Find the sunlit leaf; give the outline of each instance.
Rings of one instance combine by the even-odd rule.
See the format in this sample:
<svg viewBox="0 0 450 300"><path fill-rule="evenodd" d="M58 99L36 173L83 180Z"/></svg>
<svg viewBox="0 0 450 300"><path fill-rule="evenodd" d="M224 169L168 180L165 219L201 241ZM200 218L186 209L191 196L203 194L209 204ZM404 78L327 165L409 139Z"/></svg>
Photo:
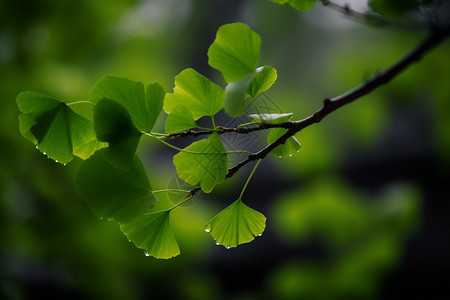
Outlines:
<svg viewBox="0 0 450 300"><path fill-rule="evenodd" d="M94 111L94 128L99 140L104 142L108 142L109 147L105 152L105 158L111 163L120 168L127 169L130 165L134 157L141 135L141 134L132 123L130 116L124 107L117 102L107 99L103 99L96 104Z"/></svg>
<svg viewBox="0 0 450 300"><path fill-rule="evenodd" d="M289 4L294 8L302 12L304 12L312 8L315 4L316 0L268 0L276 3L283 4L287 3Z"/></svg>
<svg viewBox="0 0 450 300"><path fill-rule="evenodd" d="M116 168L105 160L104 156L106 149L102 149L86 160L79 170L76 176L75 181L80 195L88 204L92 210L99 218L114 219L120 222L126 222L143 213L153 206L157 200L154 196L145 170L139 158L135 155L129 169L125 170Z"/></svg>
<svg viewBox="0 0 450 300"><path fill-rule="evenodd" d="M222 72L225 79L228 83L238 80L250 74L255 71L260 55L261 39L259 35L251 30L249 26L242 23L234 23L221 26L217 32L216 38L208 50L209 64L214 68Z"/></svg>
<svg viewBox="0 0 450 300"><path fill-rule="evenodd" d="M227 155L218 135L214 133L207 139L200 140L183 149L190 152L180 152L173 157L173 161L179 177L188 183L195 186L200 183L201 189L206 193L211 192L215 185L223 181L227 172Z"/></svg>
<svg viewBox="0 0 450 300"><path fill-rule="evenodd" d="M207 78L190 68L184 70L176 76L174 92L167 94L164 100L164 109L169 115L180 104L185 106L191 113L195 121L196 120L203 116L214 116L223 106L224 90L212 82Z"/></svg>
<svg viewBox="0 0 450 300"><path fill-rule="evenodd" d="M250 114L249 117L252 118L253 121L258 122L267 122L265 123L277 121L278 122L283 122L290 118L291 116L292 118L293 113L270 114L267 113L264 113L260 114Z"/></svg>
<svg viewBox="0 0 450 300"><path fill-rule="evenodd" d="M264 66L257 69L257 73L255 77L248 88L247 92L250 96L255 97L259 94L267 90L273 85L277 78L277 73L276 69L275 69L270 66Z"/></svg>
<svg viewBox="0 0 450 300"><path fill-rule="evenodd" d="M172 229L170 225L170 214L171 210L164 211L151 213L135 218L130 222L125 224L121 224L121 229L130 241L134 243L137 248L145 249L145 255L163 259L168 259L180 254L180 250L177 243Z"/></svg>
<svg viewBox="0 0 450 300"><path fill-rule="evenodd" d="M205 225L205 231L210 233L217 243L228 248L235 247L238 245L252 241L257 236L261 236L265 228L266 218L259 212L247 206L239 199L218 214Z"/></svg>
<svg viewBox="0 0 450 300"><path fill-rule="evenodd" d="M271 151L269 154L276 157L291 156L295 154L300 150L301 146L301 145L298 141L295 136L291 136L293 137L288 138L286 142L284 144L280 145ZM287 130L282 128L273 128L269 134L268 139L268 144L272 143L273 142L284 134Z"/></svg>
<svg viewBox="0 0 450 300"><path fill-rule="evenodd" d="M98 141L93 128L92 122L84 118L73 111L64 103L58 100L45 95L31 92L22 92L17 97L17 102L19 109L22 113L19 117L21 134L35 143L41 152L45 153L48 157L63 164L65 164L72 160L74 155L83 159L87 159L98 149L104 147L104 144Z"/></svg>
<svg viewBox="0 0 450 300"><path fill-rule="evenodd" d="M106 76L101 78L91 90L89 96L90 101L97 103L98 102L105 98L119 103L128 111L135 126L138 130L149 132L153 127L155 122L161 111L163 98L164 99L164 89L157 83L152 84L147 87L147 92L144 91L144 85L140 82L133 81L129 79L115 76Z"/></svg>
<svg viewBox="0 0 450 300"><path fill-rule="evenodd" d="M191 112L183 105L179 104L181 105L176 106L168 116L166 120L165 127L165 133L173 133L193 128L197 127Z"/></svg>

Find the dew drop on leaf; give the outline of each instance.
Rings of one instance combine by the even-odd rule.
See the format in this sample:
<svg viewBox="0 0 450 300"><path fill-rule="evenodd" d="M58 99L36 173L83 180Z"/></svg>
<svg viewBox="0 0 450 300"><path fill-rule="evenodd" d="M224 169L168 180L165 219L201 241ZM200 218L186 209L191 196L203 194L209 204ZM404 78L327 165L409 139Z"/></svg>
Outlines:
<svg viewBox="0 0 450 300"><path fill-rule="evenodd" d="M226 245L226 249L228 249L232 248L228 245L227 247Z"/></svg>
<svg viewBox="0 0 450 300"><path fill-rule="evenodd" d="M219 246L220 244L221 243L215 242L215 244Z"/></svg>
<svg viewBox="0 0 450 300"><path fill-rule="evenodd" d="M144 253L145 256L149 256L149 251L147 250L145 250Z"/></svg>
<svg viewBox="0 0 450 300"><path fill-rule="evenodd" d="M259 237L263 236L262 235L262 233L258 234Z"/></svg>
<svg viewBox="0 0 450 300"><path fill-rule="evenodd" d="M207 231L207 233L211 232L211 228L209 224L206 224L204 229L206 233Z"/></svg>

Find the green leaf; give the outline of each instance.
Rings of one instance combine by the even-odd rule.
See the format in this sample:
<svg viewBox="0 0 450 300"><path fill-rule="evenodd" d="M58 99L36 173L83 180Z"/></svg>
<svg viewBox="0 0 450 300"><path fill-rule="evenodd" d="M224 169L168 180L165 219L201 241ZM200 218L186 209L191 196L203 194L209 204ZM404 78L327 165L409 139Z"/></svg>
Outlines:
<svg viewBox="0 0 450 300"><path fill-rule="evenodd" d="M224 107L227 114L233 117L238 117L245 113L245 100L249 95L253 97L270 88L277 78L276 70L269 66L264 66L258 68L248 75L238 80L229 83L226 88L225 91Z"/></svg>
<svg viewBox="0 0 450 300"><path fill-rule="evenodd" d="M242 23L234 23L221 26L217 32L216 38L208 50L209 65L221 72L228 83L238 80L246 76L255 71L260 55L261 39L259 35L251 30L249 26Z"/></svg>
<svg viewBox="0 0 450 300"><path fill-rule="evenodd" d="M201 189L206 193L211 192L215 185L223 181L227 172L227 154L225 153L225 149L217 133L213 133L209 138L194 142L183 150L190 152L180 152L173 157L173 161L179 177L188 183L195 186L200 183Z"/></svg>
<svg viewBox="0 0 450 300"><path fill-rule="evenodd" d="M180 104L181 105L176 106L168 116L166 120L165 127L165 133L173 133L197 127L197 126L191 113L185 106Z"/></svg>
<svg viewBox="0 0 450 300"><path fill-rule="evenodd" d="M293 113L270 114L267 113L264 113L260 114L250 114L249 117L255 122L263 122L267 123L276 121L278 122L282 122L286 121L293 116Z"/></svg>
<svg viewBox="0 0 450 300"><path fill-rule="evenodd" d="M99 140L104 142L108 142L109 147L105 153L105 157L110 163L119 168L125 169L129 168L137 148L141 135L140 131L134 126L130 116L126 109L122 105L115 101L104 99L98 102L94 110L94 128Z"/></svg>
<svg viewBox="0 0 450 300"><path fill-rule="evenodd" d="M255 77L251 83L247 91L247 92L250 96L255 97L259 94L269 89L277 79L277 70L269 66L264 66L257 69L257 73Z"/></svg>
<svg viewBox="0 0 450 300"><path fill-rule="evenodd" d="M164 211L156 212L143 215L134 219L129 223L123 224L120 225L121 229L130 241L134 243L136 247L146 250L145 255L163 259L168 259L180 254L180 250L177 243L172 229L170 225L170 210L166 210Z"/></svg>
<svg viewBox="0 0 450 300"><path fill-rule="evenodd" d="M105 146L104 144L98 141L93 128L92 122L84 118L73 111L64 103L58 100L42 94L30 92L23 92L18 95L16 99L19 109L23 114L19 115L20 129L23 136L36 144L40 151L56 161L65 164L72 160L74 155L83 159L87 159L97 150Z"/></svg>
<svg viewBox="0 0 450 300"><path fill-rule="evenodd" d="M256 72L253 72L241 79L228 84L225 90L224 108L227 114L232 117L239 117L245 113L245 100L247 97L247 91L252 81L256 77Z"/></svg>
<svg viewBox="0 0 450 300"><path fill-rule="evenodd" d="M238 245L252 241L257 236L261 236L265 228L266 218L259 212L247 206L239 199L218 214L205 225L205 231L210 233L212 237L216 240L216 242L228 248L235 247Z"/></svg>
<svg viewBox="0 0 450 300"><path fill-rule="evenodd" d="M161 111L162 104L164 97L164 89L157 83L152 84L147 87L147 92L144 91L144 85L140 82L133 81L129 79L115 76L106 76L101 78L91 90L89 96L90 101L97 103L103 99L107 99L115 101L121 104L129 113L136 128L141 131L150 132L153 127L155 122Z"/></svg>
<svg viewBox="0 0 450 300"><path fill-rule="evenodd" d="M134 156L131 166L128 170L118 169L106 161L104 156L106 149L102 149L86 160L79 170L75 179L75 183L81 196L88 204L97 217L110 219L111 218L115 219L120 222L127 222L151 208L157 201L153 194L146 172L141 162L137 156Z"/></svg>
<svg viewBox="0 0 450 300"><path fill-rule="evenodd" d="M286 142L284 144L280 145L271 151L269 154L276 157L288 156L292 156L293 155L299 151L301 147L301 145L295 137L296 136L291 136L293 137L288 138ZM282 128L273 128L269 134L268 139L268 144L272 143L273 142L284 134L287 130Z"/></svg>
<svg viewBox="0 0 450 300"><path fill-rule="evenodd" d="M268 0L279 4L283 4L288 3L294 8L302 12L305 12L310 9L315 5L316 0Z"/></svg>
<svg viewBox="0 0 450 300"><path fill-rule="evenodd" d="M167 94L164 100L164 109L166 113L171 114L175 107L181 104L185 106L191 113L195 121L196 120L203 116L214 116L223 106L224 90L212 82L207 78L190 68L184 70L176 76L174 92Z"/></svg>

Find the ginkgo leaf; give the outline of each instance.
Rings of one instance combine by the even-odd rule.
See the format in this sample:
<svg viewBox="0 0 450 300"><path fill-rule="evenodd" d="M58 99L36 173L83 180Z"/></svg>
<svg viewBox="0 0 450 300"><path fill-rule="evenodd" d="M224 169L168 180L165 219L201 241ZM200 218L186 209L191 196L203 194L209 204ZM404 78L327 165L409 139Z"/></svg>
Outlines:
<svg viewBox="0 0 450 300"><path fill-rule="evenodd" d="M305 12L310 9L315 5L316 1L317 0L268 0L279 4L283 4L288 3L294 8L302 12Z"/></svg>
<svg viewBox="0 0 450 300"><path fill-rule="evenodd" d="M94 111L94 128L99 140L104 142L108 142L109 147L105 153L105 158L111 163L119 168L128 169L132 161L141 136L141 131L137 130L133 123L127 110L120 104L118 102L107 99L101 99L96 105Z"/></svg>
<svg viewBox="0 0 450 300"><path fill-rule="evenodd" d="M191 112L183 105L179 104L181 105L176 106L168 116L166 120L165 127L165 133L173 133L197 127Z"/></svg>
<svg viewBox="0 0 450 300"><path fill-rule="evenodd" d="M208 139L204 139L193 143L182 151L173 157L173 161L179 177L186 182L194 186L200 183L201 189L206 193L211 192L215 185L223 181L227 172L227 156L226 151L217 133L213 133Z"/></svg>
<svg viewBox="0 0 450 300"><path fill-rule="evenodd" d="M273 114L261 113L263 114L253 114L247 115L255 122L275 122L273 121L283 122L293 116L293 113L289 113Z"/></svg>
<svg viewBox="0 0 450 300"><path fill-rule="evenodd" d="M89 96L90 101L97 103L103 99L107 99L115 101L121 104L128 112L136 128L141 131L150 132L153 127L155 122L161 111L163 99L165 95L164 90L158 83L151 84L147 88L147 92L144 91L144 85L140 82L133 81L129 79L115 76L106 76L101 78L91 90Z"/></svg>
<svg viewBox="0 0 450 300"><path fill-rule="evenodd" d="M208 64L222 73L227 83L233 82L242 78L250 74L255 71L260 56L261 40L260 36L256 33L252 31L248 25L241 23L234 23L224 25L219 28L215 39L208 51Z"/></svg>
<svg viewBox="0 0 450 300"><path fill-rule="evenodd" d="M99 218L114 219L120 222L127 222L151 208L157 201L153 194L146 172L141 162L137 156L134 156L130 168L126 170L116 168L105 160L104 156L106 148L98 151L86 161L80 168L75 179L75 183L82 198L87 202L91 209Z"/></svg>
<svg viewBox="0 0 450 300"><path fill-rule="evenodd" d="M177 243L172 229L170 225L170 214L171 210L167 210L163 211L143 215L134 219L128 223L120 225L121 229L130 241L134 243L137 248L145 249L145 255L163 259L168 259L180 254L180 250Z"/></svg>
<svg viewBox="0 0 450 300"><path fill-rule="evenodd" d="M224 92L222 88L212 82L207 78L190 68L184 70L175 77L175 87L173 93L168 93L165 98L163 107L166 113L171 114L174 109L179 105L184 105L190 112L195 120L196 120L203 116L214 116L223 106Z"/></svg>
<svg viewBox="0 0 450 300"><path fill-rule="evenodd" d="M239 117L245 113L245 100L247 97L247 91L252 81L256 77L256 72L253 72L243 78L228 84L225 90L224 107L225 111L229 116L234 117Z"/></svg>
<svg viewBox="0 0 450 300"><path fill-rule="evenodd" d="M271 155L276 157L291 156L298 152L300 150L301 146L301 145L298 141L295 136L291 136L293 137L288 138L284 144L278 146L269 153ZM274 141L283 135L287 130L288 129L278 128L273 128L269 134L268 139L268 144L272 143Z"/></svg>
<svg viewBox="0 0 450 300"><path fill-rule="evenodd" d="M267 90L273 85L277 78L277 73L276 69L275 69L270 66L264 66L257 69L257 73L247 90L247 92L250 96L255 97L259 94Z"/></svg>
<svg viewBox="0 0 450 300"><path fill-rule="evenodd" d="M227 248L231 248L241 244L250 242L257 236L261 236L265 228L266 219L264 215L253 209L247 206L239 199L233 203L218 214L205 225L205 231L209 233L219 244L224 246Z"/></svg>
<svg viewBox="0 0 450 300"><path fill-rule="evenodd" d="M20 130L23 136L29 139L36 144L39 150L55 161L65 164L72 160L74 155L83 159L87 159L97 150L106 145L97 140L94 130L92 122L79 115L70 109L67 104L48 96L32 92L23 92L18 95L16 100L20 111L24 114L19 115L20 126Z"/></svg>

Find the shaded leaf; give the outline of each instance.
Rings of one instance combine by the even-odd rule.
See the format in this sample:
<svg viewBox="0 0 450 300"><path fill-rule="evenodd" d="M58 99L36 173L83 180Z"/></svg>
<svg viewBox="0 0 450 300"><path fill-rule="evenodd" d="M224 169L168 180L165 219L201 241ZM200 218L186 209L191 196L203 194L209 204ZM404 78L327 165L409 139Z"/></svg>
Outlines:
<svg viewBox="0 0 450 300"><path fill-rule="evenodd" d="M247 206L239 199L223 210L205 225L205 231L210 233L212 237L216 240L216 242L228 248L235 247L238 245L252 241L255 237L261 235L265 228L266 218L259 212Z"/></svg>
<svg viewBox="0 0 450 300"><path fill-rule="evenodd" d="M280 145L271 151L269 154L276 157L289 156L291 156L295 154L300 150L301 146L301 145L298 141L295 136L291 136L293 137L288 138L286 142L284 144ZM287 130L288 129L278 128L273 128L269 134L268 139L268 144L272 143L273 142L284 134Z"/></svg>
<svg viewBox="0 0 450 300"><path fill-rule="evenodd" d="M255 122L266 122L266 123L275 121L282 122L286 121L293 116L293 113L289 113L273 114L261 113L263 114L250 114L249 117Z"/></svg>
<svg viewBox="0 0 450 300"><path fill-rule="evenodd" d="M174 92L167 94L164 100L164 109L166 113L171 114L174 109L179 105L184 105L191 113L195 121L196 120L203 116L214 116L223 106L224 90L212 82L207 78L190 68L184 70L175 77L175 85Z"/></svg>
<svg viewBox="0 0 450 300"><path fill-rule="evenodd" d="M113 218L120 222L126 222L139 215L151 208L158 201L154 196L145 170L141 162L137 156L134 156L130 168L126 170L116 168L105 160L104 156L106 149L102 149L86 160L79 170L75 179L75 183L81 196L88 204L97 217L110 219Z"/></svg>
<svg viewBox="0 0 450 300"><path fill-rule="evenodd" d="M180 250L177 243L172 229L170 225L170 210L162 211L143 215L134 219L128 223L120 225L121 229L130 241L134 243L136 247L146 250L145 255L163 259L168 259L180 254Z"/></svg>
<svg viewBox="0 0 450 300"><path fill-rule="evenodd" d="M293 7L294 8L302 12L305 12L310 9L315 5L316 0L268 0L279 4L283 4L287 3Z"/></svg>
<svg viewBox="0 0 450 300"><path fill-rule="evenodd" d="M211 192L215 185L223 181L227 172L227 154L225 154L225 149L217 133L213 133L209 138L194 142L183 150L196 153L182 152L178 153L172 158L179 177L188 183L195 186L200 183L201 189L206 193Z"/></svg>
<svg viewBox="0 0 450 300"><path fill-rule="evenodd" d="M246 76L255 71L260 55L261 39L259 35L251 30L249 26L242 23L234 23L221 26L217 32L216 38L208 50L209 65L221 72L228 83L238 80Z"/></svg>
<svg viewBox="0 0 450 300"><path fill-rule="evenodd" d="M107 99L103 99L98 102L94 110L94 128L99 140L104 142L108 142L109 147L105 152L105 158L111 163L120 168L124 169L128 169L134 157L141 135L141 134L132 123L130 116L124 107L117 102Z"/></svg>
<svg viewBox="0 0 450 300"><path fill-rule="evenodd" d="M133 81L129 79L115 76L105 76L99 80L89 93L89 98L91 101L96 103L105 98L120 103L129 113L135 127L139 130L149 132L153 127L155 122L161 111L161 104L164 98L164 89L157 83L152 84L147 87L147 94L144 90L144 85L140 82Z"/></svg>
<svg viewBox="0 0 450 300"><path fill-rule="evenodd" d="M256 72L257 73L255 77L251 83L247 91L247 92L250 96L255 97L259 94L267 90L273 85L277 78L277 70L269 66L264 66L257 69Z"/></svg>
<svg viewBox="0 0 450 300"><path fill-rule="evenodd" d="M39 150L55 161L65 164L72 160L74 155L83 159L87 159L98 149L104 147L104 144L98 141L91 122L73 111L64 103L58 100L42 94L30 92L23 92L18 95L16 99L19 109L23 114L19 115L20 129L23 136L30 140L38 146Z"/></svg>
<svg viewBox="0 0 450 300"><path fill-rule="evenodd" d="M241 79L228 84L225 90L224 108L227 114L232 117L239 117L245 113L245 100L247 97L247 90L250 84L255 77L257 72L253 72Z"/></svg>
<svg viewBox="0 0 450 300"><path fill-rule="evenodd" d="M197 127L197 126L191 113L185 106L180 104L181 105L176 106L168 116L166 120L165 127L165 133L173 133Z"/></svg>

